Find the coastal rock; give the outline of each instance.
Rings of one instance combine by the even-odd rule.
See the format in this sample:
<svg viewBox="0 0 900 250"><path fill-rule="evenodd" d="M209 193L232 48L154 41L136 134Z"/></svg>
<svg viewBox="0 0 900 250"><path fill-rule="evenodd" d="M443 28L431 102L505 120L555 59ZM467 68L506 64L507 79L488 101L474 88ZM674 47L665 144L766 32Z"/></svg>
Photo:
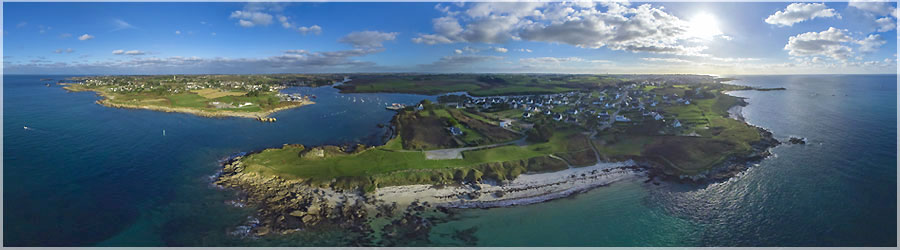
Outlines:
<svg viewBox="0 0 900 250"><path fill-rule="evenodd" d="M789 143L794 144L806 144L806 138L804 138L790 137L789 142Z"/></svg>

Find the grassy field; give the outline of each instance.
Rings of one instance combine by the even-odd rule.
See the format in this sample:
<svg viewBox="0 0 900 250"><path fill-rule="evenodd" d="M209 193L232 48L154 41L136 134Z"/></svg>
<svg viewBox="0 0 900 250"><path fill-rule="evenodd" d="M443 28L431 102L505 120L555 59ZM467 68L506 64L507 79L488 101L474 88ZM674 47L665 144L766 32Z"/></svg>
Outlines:
<svg viewBox="0 0 900 250"><path fill-rule="evenodd" d="M93 91L98 92L107 97L107 101L113 104L117 104L139 106L154 106L164 108L182 108L213 113L220 111L249 112L259 112L266 111L293 104L292 102L281 101L276 92L262 92L253 96L249 96L246 92L230 91L223 91L215 89L204 89L181 93L157 92L145 92L119 93L113 92L100 88L86 88L80 85L68 85L67 89L75 91ZM218 102L225 104L231 104L231 107L218 108L209 103ZM253 103L242 107L238 106L245 103Z"/></svg>
<svg viewBox="0 0 900 250"><path fill-rule="evenodd" d="M423 152L407 151L399 150L399 138L392 139L383 146L371 148L362 152L353 154L327 151L324 158L300 157L307 149L301 146L287 145L283 148L267 149L259 153L247 156L243 160L246 170L267 175L276 175L291 179L304 179L312 183L332 185L336 182L346 188L410 184L453 182L462 173L467 176L475 170L482 175L501 175L505 178L513 177L521 173L551 171L565 169L566 163L546 157L550 154L563 154L588 150L584 144L571 143L573 136L581 132L573 129L559 130L550 141L526 146L513 145L463 152L463 159L435 160L427 160Z"/></svg>
<svg viewBox="0 0 900 250"><path fill-rule="evenodd" d="M595 140L599 152L605 157L613 158L617 157L640 156L659 161L685 174L692 174L704 171L733 155L748 154L751 150L750 143L761 140L757 130L751 126L739 121L727 117L727 109L741 101L737 98L719 93L716 98L698 100L694 104L674 106L666 108L666 112L683 121L705 121L691 126L688 132L695 132L698 137L628 133L606 134Z"/></svg>

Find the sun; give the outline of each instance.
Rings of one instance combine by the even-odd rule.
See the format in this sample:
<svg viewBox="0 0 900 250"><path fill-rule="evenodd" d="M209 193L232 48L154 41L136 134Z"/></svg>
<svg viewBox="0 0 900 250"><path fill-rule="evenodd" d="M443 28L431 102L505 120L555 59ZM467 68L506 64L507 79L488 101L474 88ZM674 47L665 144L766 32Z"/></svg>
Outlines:
<svg viewBox="0 0 900 250"><path fill-rule="evenodd" d="M710 14L706 13L701 13L696 15L688 21L688 26L687 35L692 38L697 38L705 40L710 40L716 36L723 34L718 27L718 23L716 17Z"/></svg>

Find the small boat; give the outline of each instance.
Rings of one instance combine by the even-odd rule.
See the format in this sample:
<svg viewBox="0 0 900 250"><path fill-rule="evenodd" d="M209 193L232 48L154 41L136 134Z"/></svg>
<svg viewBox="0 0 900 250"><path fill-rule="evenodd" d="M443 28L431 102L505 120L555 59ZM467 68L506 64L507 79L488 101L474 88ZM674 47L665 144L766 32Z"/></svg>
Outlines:
<svg viewBox="0 0 900 250"><path fill-rule="evenodd" d="M50 87L52 85L48 84L45 84L46 87Z"/></svg>
<svg viewBox="0 0 900 250"><path fill-rule="evenodd" d="M311 95L312 98L315 99L317 98L316 95Z"/></svg>

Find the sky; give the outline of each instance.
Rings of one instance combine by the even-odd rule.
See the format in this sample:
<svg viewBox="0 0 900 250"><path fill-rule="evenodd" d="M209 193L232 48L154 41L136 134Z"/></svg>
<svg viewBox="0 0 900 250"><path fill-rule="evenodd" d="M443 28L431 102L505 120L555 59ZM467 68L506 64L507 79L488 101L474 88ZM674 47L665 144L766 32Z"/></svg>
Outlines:
<svg viewBox="0 0 900 250"><path fill-rule="evenodd" d="M393 3L299 2L279 3L263 2L241 3L77 3L67 2L37 3L7 2L2 5L3 74L155 74L412 72L435 73L585 73L589 74L672 73L726 75L731 74L858 74L897 72L897 8L894 2L750 2L736 3L702 2L617 2L449 2Z"/></svg>

